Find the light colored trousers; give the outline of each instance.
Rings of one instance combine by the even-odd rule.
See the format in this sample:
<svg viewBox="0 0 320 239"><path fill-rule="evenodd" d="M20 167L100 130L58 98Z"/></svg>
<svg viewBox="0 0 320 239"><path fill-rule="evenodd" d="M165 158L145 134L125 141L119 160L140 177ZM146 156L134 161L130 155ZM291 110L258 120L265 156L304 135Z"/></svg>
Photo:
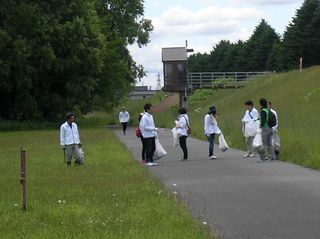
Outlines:
<svg viewBox="0 0 320 239"><path fill-rule="evenodd" d="M67 164L69 161L69 164L72 160L73 155L75 155L76 159L77 162L81 163L83 161L82 156L79 151L79 145L75 144L71 144L73 145L65 145L65 149L67 161Z"/></svg>
<svg viewBox="0 0 320 239"><path fill-rule="evenodd" d="M273 135L273 131L272 128L266 127L264 127L263 126L261 135L262 133L263 150L259 152L260 155L260 159L264 160L268 159L275 160L276 158L274 148L272 142Z"/></svg>
<svg viewBox="0 0 320 239"><path fill-rule="evenodd" d="M246 139L246 143L247 149L248 154L253 154L254 152L253 144L254 136L250 137L252 136L244 138Z"/></svg>

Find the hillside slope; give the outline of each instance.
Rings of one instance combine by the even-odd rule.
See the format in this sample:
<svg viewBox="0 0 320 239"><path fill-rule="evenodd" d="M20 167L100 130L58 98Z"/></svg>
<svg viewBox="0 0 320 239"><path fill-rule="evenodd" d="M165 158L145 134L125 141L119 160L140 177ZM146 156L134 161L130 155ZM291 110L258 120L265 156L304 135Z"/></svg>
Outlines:
<svg viewBox="0 0 320 239"><path fill-rule="evenodd" d="M297 71L272 75L263 80L255 81L241 89L201 90L196 91L190 98L189 113L191 120L191 126L193 130L193 136L205 139L203 132L203 118L207 111L209 106L214 105L217 107L219 125L223 132L230 146L243 149L244 147L244 139L241 132L241 119L245 111L244 102L249 99L253 101L257 109L259 109L259 99L263 97L273 102L274 109L278 112L279 118L279 131L282 145L281 156L281 160L292 162L316 169L320 169L320 121L318 118L320 114L320 109L319 105L320 99L320 67L312 67L301 72ZM177 115L176 111L177 107L173 107L170 111L155 113L155 119L157 124L163 127L172 127L174 119Z"/></svg>

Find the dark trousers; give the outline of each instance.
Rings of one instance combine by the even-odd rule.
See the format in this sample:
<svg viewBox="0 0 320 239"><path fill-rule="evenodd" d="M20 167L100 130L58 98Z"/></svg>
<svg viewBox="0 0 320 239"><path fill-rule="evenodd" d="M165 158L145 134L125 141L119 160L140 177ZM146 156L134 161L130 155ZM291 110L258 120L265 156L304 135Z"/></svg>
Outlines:
<svg viewBox="0 0 320 239"><path fill-rule="evenodd" d="M145 139L144 140L143 136L140 137L142 144L142 153L141 151L142 160L146 160L146 152Z"/></svg>
<svg viewBox="0 0 320 239"><path fill-rule="evenodd" d="M207 139L208 137L209 147L209 157L215 155L213 154L214 150L214 140L215 134L210 134L209 138L208 136Z"/></svg>
<svg viewBox="0 0 320 239"><path fill-rule="evenodd" d="M184 160L188 159L188 151L186 141L188 136L180 136L179 139L179 143L181 148L183 152L183 159L186 159Z"/></svg>
<svg viewBox="0 0 320 239"><path fill-rule="evenodd" d="M151 162L152 164L153 160L153 156L156 149L155 144L155 137L150 137L152 138L144 138L145 148L146 156L146 160L147 162Z"/></svg>
<svg viewBox="0 0 320 239"><path fill-rule="evenodd" d="M127 122L123 122L121 123L122 125L124 135L127 128Z"/></svg>

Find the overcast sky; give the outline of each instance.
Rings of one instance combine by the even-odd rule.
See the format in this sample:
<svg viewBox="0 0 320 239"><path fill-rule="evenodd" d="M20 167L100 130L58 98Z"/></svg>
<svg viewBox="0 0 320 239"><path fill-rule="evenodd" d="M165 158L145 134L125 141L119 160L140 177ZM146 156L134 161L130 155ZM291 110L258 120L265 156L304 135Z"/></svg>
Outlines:
<svg viewBox="0 0 320 239"><path fill-rule="evenodd" d="M140 48L136 46L130 46L129 48L135 61L139 64L143 65L148 75L140 82L136 85L148 85L155 89L157 85L157 74L160 73L161 77L161 85L163 85L161 54L161 48L168 47L185 46L185 40L188 40L188 48L192 48L196 52L209 53L215 44L222 40L229 40L234 42L240 39L247 40L262 18L266 20L277 32L282 35L286 27L302 4L304 0L145 0L145 18L152 20L154 30L151 36L151 41L147 47Z"/></svg>

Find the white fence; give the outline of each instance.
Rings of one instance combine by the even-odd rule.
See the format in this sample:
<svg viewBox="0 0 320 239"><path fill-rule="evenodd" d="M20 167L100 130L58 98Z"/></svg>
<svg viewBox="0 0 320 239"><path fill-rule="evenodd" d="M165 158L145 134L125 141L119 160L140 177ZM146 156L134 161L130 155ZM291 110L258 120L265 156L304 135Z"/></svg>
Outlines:
<svg viewBox="0 0 320 239"><path fill-rule="evenodd" d="M272 72L188 72L188 84L189 88L226 88L231 87L236 88L245 86L248 82L252 80L265 79L266 76Z"/></svg>

